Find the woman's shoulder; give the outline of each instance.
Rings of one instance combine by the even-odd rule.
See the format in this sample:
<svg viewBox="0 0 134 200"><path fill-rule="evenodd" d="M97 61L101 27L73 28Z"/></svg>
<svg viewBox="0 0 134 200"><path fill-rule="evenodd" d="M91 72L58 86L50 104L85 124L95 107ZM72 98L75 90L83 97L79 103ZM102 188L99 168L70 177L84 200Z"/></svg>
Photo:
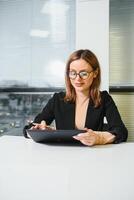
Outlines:
<svg viewBox="0 0 134 200"><path fill-rule="evenodd" d="M100 91L102 102L106 102L104 103L109 102L113 102L113 98L111 96L108 91L104 90L105 91Z"/></svg>
<svg viewBox="0 0 134 200"><path fill-rule="evenodd" d="M108 91L104 90L102 91L100 91L100 92L101 97L105 97L110 95L109 94Z"/></svg>
<svg viewBox="0 0 134 200"><path fill-rule="evenodd" d="M63 91L59 91L61 92L56 92L53 94L53 98L56 99L61 100L62 99L63 100L65 96L65 92Z"/></svg>
<svg viewBox="0 0 134 200"><path fill-rule="evenodd" d="M101 98L102 100L106 100L111 99L111 96L108 91L104 90L105 91L100 91Z"/></svg>

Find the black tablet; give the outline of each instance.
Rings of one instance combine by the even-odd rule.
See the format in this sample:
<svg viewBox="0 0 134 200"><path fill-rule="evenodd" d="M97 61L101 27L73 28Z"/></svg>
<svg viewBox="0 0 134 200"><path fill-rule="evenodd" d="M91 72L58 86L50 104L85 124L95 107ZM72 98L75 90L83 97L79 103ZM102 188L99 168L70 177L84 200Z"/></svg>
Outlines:
<svg viewBox="0 0 134 200"><path fill-rule="evenodd" d="M48 143L49 142L59 142L63 143L70 142L78 143L80 141L75 140L73 137L73 136L79 134L79 133L83 133L86 131L84 130L74 130L76 129L70 130L46 130L32 129L34 130L28 129L27 132L28 135L36 142Z"/></svg>

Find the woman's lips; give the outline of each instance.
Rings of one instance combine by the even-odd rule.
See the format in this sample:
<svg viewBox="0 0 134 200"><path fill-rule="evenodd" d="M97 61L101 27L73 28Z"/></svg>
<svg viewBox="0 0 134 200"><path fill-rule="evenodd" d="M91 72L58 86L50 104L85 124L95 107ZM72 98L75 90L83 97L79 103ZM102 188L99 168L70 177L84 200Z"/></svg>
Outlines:
<svg viewBox="0 0 134 200"><path fill-rule="evenodd" d="M80 87L84 84L82 83L75 83L75 84L76 87Z"/></svg>

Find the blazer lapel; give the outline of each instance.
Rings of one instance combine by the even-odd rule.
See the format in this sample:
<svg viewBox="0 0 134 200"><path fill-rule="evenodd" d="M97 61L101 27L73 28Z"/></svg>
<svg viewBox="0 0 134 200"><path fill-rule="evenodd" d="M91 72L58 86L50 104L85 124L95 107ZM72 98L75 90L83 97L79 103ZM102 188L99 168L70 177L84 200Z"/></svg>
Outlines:
<svg viewBox="0 0 134 200"><path fill-rule="evenodd" d="M75 129L75 103L71 103L69 102L68 101L67 106L65 106L64 112L67 113L66 125L68 128L69 129Z"/></svg>
<svg viewBox="0 0 134 200"><path fill-rule="evenodd" d="M96 116L95 108L94 107L92 103L93 102L89 102L89 105L88 106L86 118L85 125L86 128L90 128L93 129L94 128L94 124Z"/></svg>

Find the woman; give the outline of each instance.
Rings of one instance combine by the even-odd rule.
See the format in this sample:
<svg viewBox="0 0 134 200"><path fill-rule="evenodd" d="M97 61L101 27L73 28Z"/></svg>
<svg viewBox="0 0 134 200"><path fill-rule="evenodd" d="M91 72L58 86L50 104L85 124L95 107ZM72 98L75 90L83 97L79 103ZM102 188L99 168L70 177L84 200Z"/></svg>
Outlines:
<svg viewBox="0 0 134 200"><path fill-rule="evenodd" d="M49 101L41 113L37 115L34 121L34 125L31 129L47 129L53 120L55 120L56 124L56 129L85 129L85 133L81 133L74 137L74 139L78 140L85 145L90 146L102 144L117 143L123 142L127 140L128 133L126 128L121 119L120 115L116 106L113 100L107 91L100 91L100 81L101 83L100 67L99 63L95 55L89 50L81 50L74 51L70 56L66 66L65 83L66 81L66 92L55 93L53 97ZM107 130L104 131L104 116L107 120Z"/></svg>

